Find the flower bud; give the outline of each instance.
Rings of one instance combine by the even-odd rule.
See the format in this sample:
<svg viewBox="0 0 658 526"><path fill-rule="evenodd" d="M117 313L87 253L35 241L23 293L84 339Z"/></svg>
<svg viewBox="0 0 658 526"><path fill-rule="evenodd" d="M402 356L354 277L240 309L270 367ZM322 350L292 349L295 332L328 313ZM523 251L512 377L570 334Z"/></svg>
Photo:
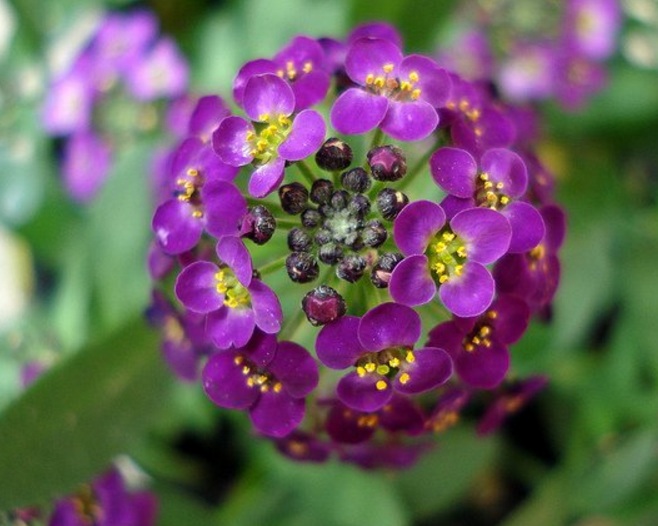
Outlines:
<svg viewBox="0 0 658 526"><path fill-rule="evenodd" d="M333 243L328 243L321 246L318 252L318 256L320 260L324 263L329 265L333 265L337 263L343 256L343 251L340 245Z"/></svg>
<svg viewBox="0 0 658 526"><path fill-rule="evenodd" d="M330 203L332 208L335 210L342 210L346 208L350 198L349 193L344 190L340 190L333 192Z"/></svg>
<svg viewBox="0 0 658 526"><path fill-rule="evenodd" d="M313 245L313 241L309 234L304 230L300 228L292 228L288 234L287 241L289 249L294 252L308 252Z"/></svg>
<svg viewBox="0 0 658 526"><path fill-rule="evenodd" d="M279 189L279 197L283 210L289 214L295 215L301 213L306 206L309 195L308 190L301 184L297 182L294 182L289 184L281 186Z"/></svg>
<svg viewBox="0 0 658 526"><path fill-rule="evenodd" d="M324 179L315 180L311 188L310 195L311 201L317 204L325 204L329 202L334 189L333 183L331 181Z"/></svg>
<svg viewBox="0 0 658 526"><path fill-rule="evenodd" d="M252 240L256 244L260 245L264 244L271 239L276 227L276 221L272 214L265 206L257 205L249 210L243 219L241 231L245 237Z"/></svg>
<svg viewBox="0 0 658 526"><path fill-rule="evenodd" d="M346 313L346 303L340 294L332 288L325 285L322 285L307 293L302 300L302 308L310 323L315 326L326 324L342 316Z"/></svg>
<svg viewBox="0 0 658 526"><path fill-rule="evenodd" d="M315 209L308 208L303 211L301 215L301 219L302 225L306 228L314 228L318 226L322 220L322 215Z"/></svg>
<svg viewBox="0 0 658 526"><path fill-rule="evenodd" d="M362 167L358 167L341 174L341 183L344 188L350 191L358 193L364 193L371 187L371 180L366 171Z"/></svg>
<svg viewBox="0 0 658 526"><path fill-rule="evenodd" d="M286 258L286 270L291 280L297 283L307 283L316 279L319 273L319 267L315 258L310 254L306 252L294 252Z"/></svg>
<svg viewBox="0 0 658 526"><path fill-rule="evenodd" d="M361 194L357 194L353 196L348 205L348 209L359 219L363 219L367 216L371 209L371 204L369 199L365 195Z"/></svg>
<svg viewBox="0 0 658 526"><path fill-rule="evenodd" d="M400 212L409 202L408 197L403 193L397 190L390 188L384 188L378 193L376 200L376 205L383 218L391 221L395 219Z"/></svg>
<svg viewBox="0 0 658 526"><path fill-rule="evenodd" d="M316 154L315 159L318 166L322 169L328 171L344 170L351 164L353 156L352 151L349 145L343 141L337 138L329 138L321 147Z"/></svg>
<svg viewBox="0 0 658 526"><path fill-rule="evenodd" d="M370 277L372 283L378 288L387 288L389 283L392 271L395 267L403 258L402 254L390 252L382 255L372 269Z"/></svg>
<svg viewBox="0 0 658 526"><path fill-rule="evenodd" d="M323 245L328 243L332 241L333 237L331 231L324 228L320 228L314 235L315 241L318 245Z"/></svg>
<svg viewBox="0 0 658 526"><path fill-rule="evenodd" d="M388 234L386 229L380 220L371 220L366 225L363 230L361 235L364 243L366 246L375 248L381 245L386 241Z"/></svg>
<svg viewBox="0 0 658 526"><path fill-rule="evenodd" d="M368 163L370 167L373 178L379 181L395 181L401 179L407 172L406 158L403 151L395 145L386 145L371 149L367 154Z"/></svg>
<svg viewBox="0 0 658 526"><path fill-rule="evenodd" d="M364 274L366 267L366 262L364 258L360 256L352 254L345 257L340 261L336 269L336 275L341 279L353 283L359 280Z"/></svg>

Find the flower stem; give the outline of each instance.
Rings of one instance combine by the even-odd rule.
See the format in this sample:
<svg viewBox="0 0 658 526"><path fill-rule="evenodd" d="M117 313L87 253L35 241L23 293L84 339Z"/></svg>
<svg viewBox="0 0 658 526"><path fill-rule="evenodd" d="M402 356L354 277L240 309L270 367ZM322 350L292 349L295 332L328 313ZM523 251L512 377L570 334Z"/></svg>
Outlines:
<svg viewBox="0 0 658 526"><path fill-rule="evenodd" d="M280 227L284 229L288 229L299 226L300 222L290 218L283 218L277 217L275 218L277 227Z"/></svg>
<svg viewBox="0 0 658 526"><path fill-rule="evenodd" d="M244 196L246 200L249 207L260 206L264 206L275 216L287 215L279 204L275 202L262 199L258 199L248 196Z"/></svg>
<svg viewBox="0 0 658 526"><path fill-rule="evenodd" d="M316 177L308 166L305 161L297 161L296 165L298 169L301 174L309 183L311 186L316 181Z"/></svg>
<svg viewBox="0 0 658 526"><path fill-rule="evenodd" d="M283 268L285 266L285 262L288 256L287 254L267 263L259 267L258 270L261 276L269 274Z"/></svg>
<svg viewBox="0 0 658 526"><path fill-rule="evenodd" d="M407 187L413 181L415 177L426 165L433 153L440 147L446 144L446 138L444 134L440 133L435 142L407 173L403 180L398 185L397 189L401 191Z"/></svg>

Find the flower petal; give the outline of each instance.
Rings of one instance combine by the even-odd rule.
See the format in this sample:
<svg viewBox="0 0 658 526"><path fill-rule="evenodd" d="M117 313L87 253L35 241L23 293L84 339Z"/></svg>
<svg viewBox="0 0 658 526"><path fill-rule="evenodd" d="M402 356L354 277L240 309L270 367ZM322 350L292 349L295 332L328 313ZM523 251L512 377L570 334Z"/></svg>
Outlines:
<svg viewBox="0 0 658 526"><path fill-rule="evenodd" d="M318 367L315 361L306 349L296 343L285 341L279 343L275 357L269 365L269 369L282 384L286 392L291 396L295 398L301 398L307 395L314 390L318 383L319 378Z"/></svg>
<svg viewBox="0 0 658 526"><path fill-rule="evenodd" d="M390 347L406 346L413 347L421 333L421 320L419 315L411 308L401 304L389 302L380 305L367 312L361 319L358 330L359 341L367 351L380 351Z"/></svg>
<svg viewBox="0 0 658 526"><path fill-rule="evenodd" d="M404 362L394 380L394 387L396 391L406 394L415 394L427 391L445 383L452 374L452 360L446 351L440 348L432 347L426 347L414 351L414 361L410 363Z"/></svg>
<svg viewBox="0 0 658 526"><path fill-rule="evenodd" d="M224 307L208 314L206 321L208 333L216 346L221 349L227 349L231 347L239 348L246 346L254 333L255 328L254 313L250 308L234 308Z"/></svg>
<svg viewBox="0 0 658 526"><path fill-rule="evenodd" d="M404 207L395 220L393 227L393 237L398 247L404 255L424 254L432 236L444 226L446 218L445 213L439 205L430 201L421 200L413 202Z"/></svg>
<svg viewBox="0 0 658 526"><path fill-rule="evenodd" d="M202 381L204 390L208 397L218 406L233 409L245 409L253 404L259 396L259 388L247 384L247 377L243 374L242 369L236 362L237 353L233 351L217 352L210 356L202 371Z"/></svg>
<svg viewBox="0 0 658 526"><path fill-rule="evenodd" d="M413 306L421 305L430 302L436 293L436 285L429 271L427 257L423 255L413 255L405 258L394 268L389 285L389 292L393 300L404 305Z"/></svg>
<svg viewBox="0 0 658 526"><path fill-rule="evenodd" d="M252 423L257 431L266 435L280 438L289 434L300 424L304 417L305 413L305 400L302 398L297 399L292 397L287 393L283 391L277 393L271 390L261 394L259 399L249 412Z"/></svg>
<svg viewBox="0 0 658 526"><path fill-rule="evenodd" d="M291 161L301 160L318 150L322 144L324 140L326 132L326 127L323 117L317 112L313 110L304 110L295 117L290 133L286 139L278 148L279 155L284 159Z"/></svg>
<svg viewBox="0 0 658 526"><path fill-rule="evenodd" d="M252 121L263 122L280 115L288 116L294 111L295 103L294 95L290 87L287 82L276 75L277 74L267 74L252 76L247 82L245 86L243 100L243 105L245 112Z"/></svg>
<svg viewBox="0 0 658 526"><path fill-rule="evenodd" d="M277 70L277 66L274 61L267 59L257 59L248 62L243 65L238 72L233 82L233 95L234 99L239 106L243 106L244 93L247 82L251 77L268 73L275 74Z"/></svg>
<svg viewBox="0 0 658 526"><path fill-rule="evenodd" d="M257 168L252 174L249 181L248 188L249 192L253 197L260 198L264 197L276 189L280 184L284 177L285 161L283 158L279 157Z"/></svg>
<svg viewBox="0 0 658 526"><path fill-rule="evenodd" d="M217 266L211 262L201 261L196 261L183 269L176 279L175 288L175 293L180 302L188 309L194 312L204 313L208 313L220 308L223 304L224 296L217 291L216 286L217 281L215 275L219 270Z"/></svg>
<svg viewBox="0 0 658 526"><path fill-rule="evenodd" d="M393 394L393 390L388 379L377 374L367 374L361 377L355 372L350 372L342 378L337 385L336 390L339 399L347 406L358 411L371 412L381 409L391 398ZM383 382L386 384L384 389L377 389L378 382Z"/></svg>
<svg viewBox="0 0 658 526"><path fill-rule="evenodd" d="M264 332L270 334L278 333L280 329L283 315L280 303L274 291L258 279L253 279L248 288L251 298L252 308L254 312L256 325Z"/></svg>
<svg viewBox="0 0 658 526"><path fill-rule="evenodd" d="M246 138L250 132L254 132L253 125L242 117L234 116L228 116L220 122L218 128L212 133L212 145L213 149L222 160L228 165L237 167L249 164L255 158L250 154L251 148Z"/></svg>
<svg viewBox="0 0 658 526"><path fill-rule="evenodd" d="M348 315L339 318L332 322L323 326L318 335L316 341L316 353L319 360L328 367L335 369L344 369L354 365L357 360L365 351L358 338L358 329L360 318Z"/></svg>
<svg viewBox="0 0 658 526"><path fill-rule="evenodd" d="M512 230L512 234L508 253L524 253L534 248L541 242L544 237L546 230L542 216L531 204L525 202L517 201L510 204L503 209L502 214L509 220Z"/></svg>
<svg viewBox="0 0 658 526"><path fill-rule="evenodd" d="M462 276L454 277L439 287L439 296L445 307L458 317L472 317L483 313L492 303L495 291L495 285L494 280L489 271L482 264L470 261L464 264Z"/></svg>
<svg viewBox="0 0 658 526"><path fill-rule="evenodd" d="M506 253L509 247L512 234L512 230L508 220L499 212L486 208L473 208L457 213L449 223L454 232L465 240L469 260L484 264L488 264L494 262Z"/></svg>
<svg viewBox="0 0 658 526"><path fill-rule="evenodd" d="M490 347L476 346L473 351L464 351L455 359L455 367L458 374L464 382L473 387L484 389L491 389L499 385L504 378L509 368L509 353L506 347L494 340Z"/></svg>
<svg viewBox="0 0 658 526"><path fill-rule="evenodd" d="M432 176L437 184L447 192L453 196L460 198L472 198L476 190L476 180L478 167L476 161L470 153L463 149L448 147L443 147L434 152L430 159L430 168Z"/></svg>
<svg viewBox="0 0 658 526"><path fill-rule="evenodd" d="M201 189L201 194L205 205L206 221L206 230L217 239L226 236L237 236L241 221L247 211L247 204L239 189L233 184L223 181L212 181L206 183Z"/></svg>
<svg viewBox="0 0 658 526"><path fill-rule="evenodd" d="M216 248L217 255L233 272L242 285L246 287L251 283L253 272L251 257L248 250L240 238L236 237L223 237L218 242Z"/></svg>
<svg viewBox="0 0 658 526"><path fill-rule="evenodd" d="M361 134L366 133L377 127L385 117L389 104L388 98L378 95L369 93L358 88L350 88L340 95L332 107L330 116L332 125L338 132L345 134Z"/></svg>
<svg viewBox="0 0 658 526"><path fill-rule="evenodd" d="M423 100L408 102L401 102L390 100L387 112L381 124L381 128L383 132L395 139L403 141L417 141L427 138L435 129L439 121L439 117L435 108Z"/></svg>
<svg viewBox="0 0 658 526"><path fill-rule="evenodd" d="M204 225L203 219L194 215L195 209L190 203L175 199L170 199L162 204L157 208L152 221L152 227L159 245L165 253L172 255L180 254L193 248L198 242L201 236Z"/></svg>
<svg viewBox="0 0 658 526"><path fill-rule="evenodd" d="M376 38L364 38L356 41L348 50L345 60L345 68L348 75L353 81L362 85L366 84L367 75L396 77L397 73L396 69L402 60L403 56L399 48L390 41ZM383 67L391 65L393 68L387 71Z"/></svg>
<svg viewBox="0 0 658 526"><path fill-rule="evenodd" d="M503 187L500 190L505 194L512 197L518 197L524 194L527 188L528 182L527 170L525 164L520 156L514 152L510 150L502 148L493 148L485 152L481 159L481 163L482 171L488 173L492 182L502 183Z"/></svg>

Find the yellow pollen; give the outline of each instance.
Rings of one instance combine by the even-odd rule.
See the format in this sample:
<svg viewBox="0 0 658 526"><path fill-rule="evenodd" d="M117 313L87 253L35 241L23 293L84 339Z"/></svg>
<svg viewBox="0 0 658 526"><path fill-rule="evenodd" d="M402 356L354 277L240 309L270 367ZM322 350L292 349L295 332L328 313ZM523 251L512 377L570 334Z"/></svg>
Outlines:
<svg viewBox="0 0 658 526"><path fill-rule="evenodd" d="M415 362L415 357L412 351L408 351L405 356L405 360L407 363L411 363Z"/></svg>
<svg viewBox="0 0 658 526"><path fill-rule="evenodd" d="M192 212L192 216L196 218L204 217L203 216L203 212L199 210L195 210Z"/></svg>
<svg viewBox="0 0 658 526"><path fill-rule="evenodd" d="M388 362L390 367L394 368L398 368L400 364L400 360L397 358L393 358Z"/></svg>
<svg viewBox="0 0 658 526"><path fill-rule="evenodd" d="M383 380L379 380L375 385L377 390L382 391L386 389L388 384Z"/></svg>
<svg viewBox="0 0 658 526"><path fill-rule="evenodd" d="M365 81L367 85L370 85L374 83L375 78L374 74L371 73L367 75Z"/></svg>
<svg viewBox="0 0 658 526"><path fill-rule="evenodd" d="M545 249L543 244L541 244L536 247L530 250L529 254L532 258L536 260L541 259L545 257Z"/></svg>
<svg viewBox="0 0 658 526"><path fill-rule="evenodd" d="M459 257L466 258L467 256L467 254L466 247L462 245L457 248L456 252Z"/></svg>
<svg viewBox="0 0 658 526"><path fill-rule="evenodd" d="M267 140L261 139L257 141L256 146L257 151L260 153L264 152L267 148L268 144Z"/></svg>
<svg viewBox="0 0 658 526"><path fill-rule="evenodd" d="M455 268L455 274L456 276L460 276L462 275L464 266L462 265L456 265Z"/></svg>
<svg viewBox="0 0 658 526"><path fill-rule="evenodd" d="M280 126L289 126L291 123L290 119L285 115L281 114L280 114L277 119Z"/></svg>
<svg viewBox="0 0 658 526"><path fill-rule="evenodd" d="M472 339L472 343L476 345L482 344L481 343L481 341L479 337L478 336L474 336Z"/></svg>
<svg viewBox="0 0 658 526"><path fill-rule="evenodd" d="M312 71L313 69L313 63L310 61L308 61L303 64L303 68L302 69L304 73L308 73Z"/></svg>
<svg viewBox="0 0 658 526"><path fill-rule="evenodd" d="M446 283L449 279L449 276L444 274L439 277L439 282L442 284Z"/></svg>
<svg viewBox="0 0 658 526"><path fill-rule="evenodd" d="M255 132L250 130L250 131L247 132L246 136L246 140L248 141L252 141L256 136Z"/></svg>
<svg viewBox="0 0 658 526"><path fill-rule="evenodd" d="M419 96L420 98L421 90L417 88L412 91L411 96L412 100L418 100Z"/></svg>
<svg viewBox="0 0 658 526"><path fill-rule="evenodd" d="M273 391L276 393L277 393L281 392L282 388L282 384L280 382L276 382L273 387Z"/></svg>
<svg viewBox="0 0 658 526"><path fill-rule="evenodd" d="M243 363L244 359L241 355L237 355L234 359L234 363L237 365L241 365Z"/></svg>
<svg viewBox="0 0 658 526"><path fill-rule="evenodd" d="M490 181L486 181L483 186L486 189L490 189L494 187L494 184Z"/></svg>
<svg viewBox="0 0 658 526"><path fill-rule="evenodd" d="M385 365L378 365L376 369L377 373L383 376L387 375L390 371L390 370L389 366Z"/></svg>
<svg viewBox="0 0 658 526"><path fill-rule="evenodd" d="M400 84L400 89L404 91L411 91L412 89L412 85L411 83L406 81L402 81Z"/></svg>
<svg viewBox="0 0 658 526"><path fill-rule="evenodd" d="M483 134L483 130L480 126L476 126L474 129L474 132L477 137L481 137Z"/></svg>
<svg viewBox="0 0 658 526"><path fill-rule="evenodd" d="M470 352L474 351L475 348L473 344L469 343L467 343L463 345L464 350L468 352Z"/></svg>
<svg viewBox="0 0 658 526"><path fill-rule="evenodd" d="M432 268L435 270L437 274L442 274L446 271L446 267L445 264L438 262L434 264Z"/></svg>
<svg viewBox="0 0 658 526"><path fill-rule="evenodd" d="M276 72L276 75L282 78L283 78L284 74L284 71L282 69L278 69Z"/></svg>
<svg viewBox="0 0 658 526"><path fill-rule="evenodd" d="M254 382L252 377L249 377L246 382L247 386L250 387L254 387Z"/></svg>
<svg viewBox="0 0 658 526"><path fill-rule="evenodd" d="M500 200L501 204L506 205L508 204L510 200L508 196L501 196Z"/></svg>
<svg viewBox="0 0 658 526"><path fill-rule="evenodd" d="M441 235L444 240L449 242L455 239L455 234L450 232L445 232Z"/></svg>
<svg viewBox="0 0 658 526"><path fill-rule="evenodd" d="M290 441L288 444L288 450L291 454L295 456L300 457L304 456L308 451L308 447L305 443L298 441Z"/></svg>
<svg viewBox="0 0 658 526"><path fill-rule="evenodd" d="M387 74L392 72L394 68L394 64L390 63L386 63L388 64L384 64L382 68L385 73L387 73Z"/></svg>
<svg viewBox="0 0 658 526"><path fill-rule="evenodd" d="M270 386L268 384L264 384L260 386L260 391L264 393L268 392L270 390Z"/></svg>
<svg viewBox="0 0 658 526"><path fill-rule="evenodd" d="M383 88L386 82L385 78L381 76L379 76L374 79L374 85L379 88Z"/></svg>
<svg viewBox="0 0 658 526"><path fill-rule="evenodd" d="M498 316L498 312L494 310L489 310L491 311L487 311L486 316L490 318L491 319L496 319Z"/></svg>
<svg viewBox="0 0 658 526"><path fill-rule="evenodd" d="M409 80L413 83L415 83L419 81L419 74L415 71L411 71L408 76Z"/></svg>
<svg viewBox="0 0 658 526"><path fill-rule="evenodd" d="M469 102L465 99L461 99L458 104L458 108L463 112L465 112L470 106Z"/></svg>
<svg viewBox="0 0 658 526"><path fill-rule="evenodd" d="M370 362L370 363L365 364L364 369L369 373L375 372L377 367L374 363Z"/></svg>
<svg viewBox="0 0 658 526"><path fill-rule="evenodd" d="M405 385L410 380L410 376L409 374L405 372L406 373L401 374L399 378L400 383L403 385Z"/></svg>
<svg viewBox="0 0 658 526"><path fill-rule="evenodd" d="M484 172L480 174L479 178L483 181L488 181L489 177L489 175L485 172Z"/></svg>
<svg viewBox="0 0 658 526"><path fill-rule="evenodd" d="M489 336L491 333L491 328L487 326L482 326L479 331L480 336L485 337Z"/></svg>
<svg viewBox="0 0 658 526"><path fill-rule="evenodd" d="M258 116L258 121L265 122L269 121L270 117L269 113L263 113Z"/></svg>
<svg viewBox="0 0 658 526"><path fill-rule="evenodd" d="M504 187L504 183L503 182L500 182L496 183L496 189L500 190L501 189Z"/></svg>
<svg viewBox="0 0 658 526"><path fill-rule="evenodd" d="M447 246L445 243L441 242L437 242L434 246L433 249L438 253L442 252L446 250Z"/></svg>
<svg viewBox="0 0 658 526"><path fill-rule="evenodd" d="M358 367L357 367L356 371L359 377L361 377L365 376L366 372L365 368L361 366L360 366Z"/></svg>
<svg viewBox="0 0 658 526"><path fill-rule="evenodd" d="M195 177L199 175L199 171L197 169L193 168L189 168L187 171L187 175L193 177Z"/></svg>

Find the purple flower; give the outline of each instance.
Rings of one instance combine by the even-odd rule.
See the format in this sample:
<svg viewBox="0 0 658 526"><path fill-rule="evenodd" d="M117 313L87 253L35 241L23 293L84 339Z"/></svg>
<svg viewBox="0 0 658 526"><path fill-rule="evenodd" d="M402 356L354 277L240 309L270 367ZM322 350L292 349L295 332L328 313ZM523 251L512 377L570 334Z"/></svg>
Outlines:
<svg viewBox="0 0 658 526"><path fill-rule="evenodd" d="M498 430L507 418L520 410L536 395L548 384L548 378L544 376L533 376L513 385L498 395L488 408L478 423L477 427L477 431L480 436L488 435Z"/></svg>
<svg viewBox="0 0 658 526"><path fill-rule="evenodd" d="M306 36L297 36L288 44L271 60L259 59L246 63L239 71L234 81L233 90L234 98L238 104L242 106L244 102L244 94L247 83L252 76L264 74L275 74L287 82L291 86L295 99L294 111L298 112L322 101L325 97L329 88L330 76L327 69L324 51L319 42Z"/></svg>
<svg viewBox="0 0 658 526"><path fill-rule="evenodd" d="M91 58L85 55L80 57L72 69L60 78L54 81L47 91L46 98L42 111L42 120L44 128L48 133L58 135L67 135L79 131L84 132L88 130L90 126L95 93L89 78L89 74L91 67Z"/></svg>
<svg viewBox="0 0 658 526"><path fill-rule="evenodd" d="M431 173L436 183L450 194L442 204L449 217L462 210L478 206L500 211L509 221L512 228L512 236L508 252L513 253L525 252L535 247L544 236L545 228L540 214L531 204L517 200L525 194L528 183L527 170L521 157L510 150L499 148L487 150L482 156L479 164L471 154L464 150L448 147L435 151L430 160Z"/></svg>
<svg viewBox="0 0 658 526"><path fill-rule="evenodd" d="M475 28L468 28L460 33L450 47L445 49L438 55L437 60L440 66L453 71L463 77L471 80L486 79L492 75L494 68L494 58L486 35L481 31Z"/></svg>
<svg viewBox="0 0 658 526"><path fill-rule="evenodd" d="M309 353L301 346L289 341L277 342L276 337L257 331L246 346L216 353L210 357L202 372L204 391L217 406L233 409L248 410L252 422L257 431L273 437L283 437L292 432L304 418L305 410L305 398L317 385L319 376L316 363Z"/></svg>
<svg viewBox="0 0 658 526"><path fill-rule="evenodd" d="M334 441L345 444L355 444L368 441L379 428L390 433L402 432L408 435L417 435L423 432L424 426L424 416L422 412L409 398L394 394L392 398L379 410L372 412L357 411L337 400L333 402L327 416L325 425L328 434Z"/></svg>
<svg viewBox="0 0 658 526"><path fill-rule="evenodd" d="M565 39L569 42L569 46L576 53L594 61L601 61L607 58L614 52L618 31L622 21L620 7L617 0L568 0L564 15Z"/></svg>
<svg viewBox="0 0 658 526"><path fill-rule="evenodd" d="M348 45L350 45L363 38L374 38L388 41L400 49L403 47L403 43L401 35L395 27L385 22L378 21L361 24L353 29L348 35L346 41Z"/></svg>
<svg viewBox="0 0 658 526"><path fill-rule="evenodd" d="M424 347L414 351L414 346L421 334L421 321L419 315L411 308L395 303L386 303L372 309L361 318L353 316L345 316L323 327L318 335L316 343L317 356L323 364L334 369L355 368L345 376L337 384L337 396L345 404L356 411L371 412L379 410L391 401L394 391L403 394L415 394L427 391L445 383L452 373L451 360L443 349L436 347Z"/></svg>
<svg viewBox="0 0 658 526"><path fill-rule="evenodd" d="M397 469L407 469L413 466L417 462L421 455L431 448L430 444L426 442L422 443L408 443L390 442L379 444L371 443L362 443L342 448L340 452L340 459L344 462L352 463L364 469L376 469L380 468Z"/></svg>
<svg viewBox="0 0 658 526"><path fill-rule="evenodd" d="M331 122L335 129L344 134L363 134L378 127L391 137L404 141L422 140L431 134L440 121L435 108L446 103L450 89L450 80L446 72L438 67L430 58L419 55L403 56L399 48L389 41L375 38L363 38L358 40L349 48L345 62L347 75L359 86L349 88L338 97L331 110Z"/></svg>
<svg viewBox="0 0 658 526"><path fill-rule="evenodd" d="M49 526L87 526L91 524L98 526L154 526L157 513L157 502L153 494L147 492L129 493L124 484L122 477L116 469L112 469L89 485L85 485L74 495L63 498L56 503L53 513L48 522Z"/></svg>
<svg viewBox="0 0 658 526"><path fill-rule="evenodd" d="M221 349L245 346L257 327L267 334L274 334L280 330L282 317L281 306L275 293L260 280L252 277L253 272L251 258L246 248L237 237L223 237L217 245L217 255L223 263L219 266L209 261L196 261L185 267L176 280L175 293L181 303L191 311L207 315L207 330L214 343Z"/></svg>
<svg viewBox="0 0 658 526"><path fill-rule="evenodd" d="M555 47L540 43L519 43L509 54L507 59L501 64L498 76L500 88L508 99L521 102L532 100L548 98L554 94L555 88L554 74L556 67Z"/></svg>
<svg viewBox="0 0 658 526"><path fill-rule="evenodd" d="M326 129L322 116L314 110L305 110L291 118L295 105L295 99L292 89L284 80L273 74L252 76L245 85L243 101L245 111L253 123L237 116L231 116L222 120L212 139L214 149L224 162L232 166L244 166L252 162L257 167L252 174L248 185L249 193L255 197L264 197L276 189L284 178L285 161L295 161L303 159L316 151L324 140Z"/></svg>
<svg viewBox="0 0 658 526"><path fill-rule="evenodd" d="M493 300L495 289L494 281L486 265L494 262L507 252L512 234L509 221L497 211L484 208L473 208L458 212L446 226L446 214L440 206L430 201L417 201L406 206L394 221L393 232L396 243L406 258L395 267L391 276L389 291L395 301L412 306L420 305L431 301L438 289L439 296L446 308L456 315L464 317L477 316L486 310Z"/></svg>
<svg viewBox="0 0 658 526"><path fill-rule="evenodd" d="M163 251L169 254L179 254L193 248L199 241L204 229L217 238L237 235L240 223L247 210L246 202L240 191L231 182L238 172L237 168L224 164L208 145L198 138L190 137L181 143L172 158L170 168L173 197L159 205L152 220L152 228Z"/></svg>
<svg viewBox="0 0 658 526"><path fill-rule="evenodd" d="M453 388L444 393L438 400L434 409L425 422L425 427L436 433L441 433L453 426L459 421L461 411L470 400L470 395L468 391L458 388Z"/></svg>
<svg viewBox="0 0 658 526"><path fill-rule="evenodd" d="M300 461L320 463L324 462L328 459L331 452L331 446L327 443L320 440L314 435L299 430L295 430L280 439L276 440L276 448L284 455L294 460Z"/></svg>
<svg viewBox="0 0 658 526"><path fill-rule="evenodd" d="M498 298L489 309L480 316L471 318L457 318L439 325L430 331L428 345L442 345L451 356L455 365L455 369L461 380L471 387L489 389L496 387L504 378L509 367L509 345L519 340L525 331L529 321L530 311L526 303L518 297L505 295Z"/></svg>
<svg viewBox="0 0 658 526"><path fill-rule="evenodd" d="M205 143L210 143L213 131L215 130L219 122L230 115L230 110L226 103L221 97L214 95L200 97L195 105L189 119L187 130L190 135L200 138Z"/></svg>
<svg viewBox="0 0 658 526"><path fill-rule="evenodd" d="M109 173L111 160L111 147L97 135L90 131L81 131L74 134L65 145L62 169L65 187L72 198L81 203L87 203L94 199L102 187Z"/></svg>

